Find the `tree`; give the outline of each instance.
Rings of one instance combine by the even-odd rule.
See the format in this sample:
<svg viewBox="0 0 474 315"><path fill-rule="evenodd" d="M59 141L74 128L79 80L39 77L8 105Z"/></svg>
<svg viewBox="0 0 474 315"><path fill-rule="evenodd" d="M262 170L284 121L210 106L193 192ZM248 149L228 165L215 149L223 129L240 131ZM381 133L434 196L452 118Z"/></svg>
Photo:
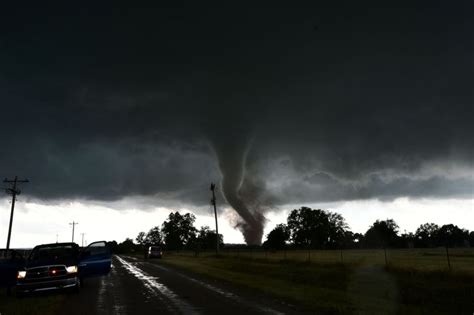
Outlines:
<svg viewBox="0 0 474 315"><path fill-rule="evenodd" d="M469 235L469 242L471 247L474 247L474 231L471 231Z"/></svg>
<svg viewBox="0 0 474 315"><path fill-rule="evenodd" d="M159 227L158 226L154 226L156 227L151 228L147 234L146 233L145 242L148 245L161 245L162 243L162 234Z"/></svg>
<svg viewBox="0 0 474 315"><path fill-rule="evenodd" d="M357 248L361 248L361 247L364 243L364 235L361 233L354 233L352 236L352 240L351 247Z"/></svg>
<svg viewBox="0 0 474 315"><path fill-rule="evenodd" d="M263 245L266 249L267 248L275 250L278 249L282 249L286 246L286 242L289 240L290 236L290 231L286 225L284 224L279 224L267 235L267 239L264 243Z"/></svg>
<svg viewBox="0 0 474 315"><path fill-rule="evenodd" d="M107 242L108 247L111 249L112 253L117 253L118 251L118 243L115 240Z"/></svg>
<svg viewBox="0 0 474 315"><path fill-rule="evenodd" d="M344 231L342 239L337 244L339 248L354 248L359 247L359 243L363 236L359 233L354 233L349 230L345 230L347 231Z"/></svg>
<svg viewBox="0 0 474 315"><path fill-rule="evenodd" d="M182 215L178 212L173 212L175 213L170 213L167 220L163 222L162 227L162 231L165 244L168 249L181 249L185 247L192 240L196 237L196 228L194 227L195 217L193 214L187 213Z"/></svg>
<svg viewBox="0 0 474 315"><path fill-rule="evenodd" d="M449 247L460 246L464 246L465 240L468 240L469 236L469 232L465 229L461 229L457 226L452 224L448 224L441 227L438 232L438 245L449 246Z"/></svg>
<svg viewBox="0 0 474 315"><path fill-rule="evenodd" d="M137 249L137 245L133 243L133 240L129 238L125 238L127 239L121 243L117 245L117 252L120 253L128 253L135 252Z"/></svg>
<svg viewBox="0 0 474 315"><path fill-rule="evenodd" d="M145 232L139 232L139 233L136 238L136 242L140 245L144 246L146 242L146 236Z"/></svg>
<svg viewBox="0 0 474 315"><path fill-rule="evenodd" d="M416 229L415 236L416 246L419 247L431 247L436 245L438 235L439 231L439 227L437 224L431 223L426 223L421 225Z"/></svg>
<svg viewBox="0 0 474 315"><path fill-rule="evenodd" d="M413 232L408 232L407 234L406 230L402 235L401 233L399 240L400 240L399 245L399 246L404 247L413 248L415 243L415 234L411 233Z"/></svg>
<svg viewBox="0 0 474 315"><path fill-rule="evenodd" d="M196 242L197 249L208 250L215 249L216 247L216 232L213 230L209 230L211 229L207 226L202 226L198 233L197 237ZM222 247L224 243L223 240L223 235L219 233L219 247Z"/></svg>
<svg viewBox="0 0 474 315"><path fill-rule="evenodd" d="M341 214L325 211L328 215L329 228L328 235L328 246L334 248L339 247L343 245L347 241L347 237L351 237L351 233L352 232L348 231L348 226Z"/></svg>
<svg viewBox="0 0 474 315"><path fill-rule="evenodd" d="M389 219L382 221L376 220L373 225L369 228L364 237L365 245L371 247L390 247L398 245L398 231L399 227L393 219Z"/></svg>
<svg viewBox="0 0 474 315"><path fill-rule="evenodd" d="M287 224L291 237L292 242L297 246L303 246L309 248L322 248L339 246L344 238L344 234L347 228L344 218L340 215L319 209L314 210L307 207L301 207L303 208L293 210L288 217Z"/></svg>

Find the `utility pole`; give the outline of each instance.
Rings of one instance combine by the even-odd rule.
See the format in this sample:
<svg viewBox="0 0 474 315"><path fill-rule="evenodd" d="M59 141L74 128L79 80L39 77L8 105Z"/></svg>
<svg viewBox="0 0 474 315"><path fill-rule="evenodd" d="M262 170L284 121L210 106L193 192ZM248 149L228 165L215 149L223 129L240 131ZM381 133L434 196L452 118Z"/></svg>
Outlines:
<svg viewBox="0 0 474 315"><path fill-rule="evenodd" d="M77 225L80 223L76 222L73 221L72 223L69 223L69 225L72 225L72 242L74 242L74 237L75 225Z"/></svg>
<svg viewBox="0 0 474 315"><path fill-rule="evenodd" d="M215 188L215 184L213 183L211 183L210 190L212 191L212 195L211 204L213 205L214 209L215 218L216 230L216 255L218 254L219 250L219 240L218 225L217 214L216 205Z"/></svg>
<svg viewBox="0 0 474 315"><path fill-rule="evenodd" d="M5 189L6 193L12 195L11 215L10 216L8 235L7 240L6 251L8 251L10 247L11 232L12 228L13 219L16 196L20 194L21 192L17 187L18 182L19 183L26 183L30 182L26 179L22 180L18 180L18 176L14 176L16 177L12 180L5 178L3 182L12 184L12 188L7 188Z"/></svg>
<svg viewBox="0 0 474 315"><path fill-rule="evenodd" d="M84 237L85 233L81 233L82 237L82 247L84 247Z"/></svg>

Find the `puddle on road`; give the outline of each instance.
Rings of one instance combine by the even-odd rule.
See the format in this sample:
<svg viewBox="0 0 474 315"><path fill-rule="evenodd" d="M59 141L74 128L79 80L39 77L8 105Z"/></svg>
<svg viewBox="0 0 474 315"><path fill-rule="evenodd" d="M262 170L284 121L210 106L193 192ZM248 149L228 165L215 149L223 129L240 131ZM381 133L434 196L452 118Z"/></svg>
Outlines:
<svg viewBox="0 0 474 315"><path fill-rule="evenodd" d="M101 281L100 282L98 295L97 302L97 306L99 311L105 311L105 296L107 283L105 279L105 277L101 277Z"/></svg>
<svg viewBox="0 0 474 315"><path fill-rule="evenodd" d="M160 298L159 294L167 298L172 303L175 308L170 311L176 311L176 309L181 313L186 314L200 314L197 310L186 302L179 298L178 295L171 290L163 284L157 281L158 277L153 277L149 275L139 268L131 264L125 260L118 256L116 256L117 260L122 264L125 269L142 282L149 292Z"/></svg>
<svg viewBox="0 0 474 315"><path fill-rule="evenodd" d="M112 265L111 271L109 276L105 277L101 277L99 288L97 303L98 310L100 314L109 314L107 305L113 305L113 314L122 315L127 314L125 306L120 303L120 299L118 295L117 289L115 287L118 277L116 269ZM106 302L107 297L112 299L111 303Z"/></svg>

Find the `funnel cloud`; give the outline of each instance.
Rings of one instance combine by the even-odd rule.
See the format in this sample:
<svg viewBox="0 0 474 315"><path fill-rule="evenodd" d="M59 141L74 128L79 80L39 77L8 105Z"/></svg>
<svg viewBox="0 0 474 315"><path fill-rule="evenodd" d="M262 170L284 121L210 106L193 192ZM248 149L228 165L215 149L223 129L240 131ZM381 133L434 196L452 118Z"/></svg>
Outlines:
<svg viewBox="0 0 474 315"><path fill-rule="evenodd" d="M212 142L218 161L219 168L222 175L221 185L223 196L228 203L238 214L242 221L236 225L242 231L245 240L247 244L260 245L262 239L265 220L261 209L255 208L254 204L252 205L250 201L245 199L242 193L246 168L246 161L251 142L247 137L241 136L237 138L232 137L216 140Z"/></svg>

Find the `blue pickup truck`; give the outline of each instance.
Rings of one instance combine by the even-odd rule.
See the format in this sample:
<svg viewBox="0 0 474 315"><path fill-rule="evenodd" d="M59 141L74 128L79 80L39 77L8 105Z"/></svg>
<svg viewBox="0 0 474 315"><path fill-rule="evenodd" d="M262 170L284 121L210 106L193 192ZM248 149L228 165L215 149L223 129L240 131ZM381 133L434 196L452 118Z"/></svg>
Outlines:
<svg viewBox="0 0 474 315"><path fill-rule="evenodd" d="M5 287L10 288L15 286L16 282L17 274L18 270L24 266L25 260L23 255L20 251L16 250L9 250L7 251L2 249L0 252L0 287Z"/></svg>
<svg viewBox="0 0 474 315"><path fill-rule="evenodd" d="M111 251L105 241L93 242L88 246L82 249L75 243L58 243L39 245L33 248L26 260L16 251L12 250L5 254L0 260L0 286L15 287L17 295L32 292L59 289L69 289L77 291L79 290L85 278L105 275L109 273L111 268Z"/></svg>

